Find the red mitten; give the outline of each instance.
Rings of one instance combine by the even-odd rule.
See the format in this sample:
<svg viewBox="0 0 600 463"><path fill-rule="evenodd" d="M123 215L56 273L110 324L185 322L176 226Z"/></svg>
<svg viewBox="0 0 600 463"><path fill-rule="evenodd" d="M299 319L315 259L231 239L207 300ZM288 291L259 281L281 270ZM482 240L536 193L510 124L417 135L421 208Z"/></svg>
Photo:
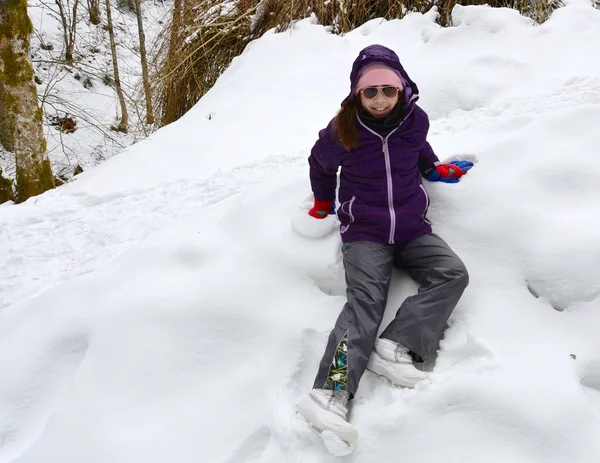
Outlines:
<svg viewBox="0 0 600 463"><path fill-rule="evenodd" d="M315 200L313 208L310 209L308 213L311 216L317 219L323 219L333 211L333 201L329 201Z"/></svg>
<svg viewBox="0 0 600 463"><path fill-rule="evenodd" d="M451 163L436 165L434 173L425 178L431 181L439 181L447 183L457 183L462 176L466 174L469 169L474 166L472 162L464 161L454 161Z"/></svg>
<svg viewBox="0 0 600 463"><path fill-rule="evenodd" d="M436 170L440 175L441 177L448 178L459 178L467 172L458 166L453 164L442 164L437 166L436 165Z"/></svg>

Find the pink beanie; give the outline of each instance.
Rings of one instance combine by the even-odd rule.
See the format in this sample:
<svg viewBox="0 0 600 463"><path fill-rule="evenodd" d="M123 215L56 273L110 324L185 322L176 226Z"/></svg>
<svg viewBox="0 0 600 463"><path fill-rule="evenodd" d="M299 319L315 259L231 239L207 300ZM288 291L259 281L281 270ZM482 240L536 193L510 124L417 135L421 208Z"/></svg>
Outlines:
<svg viewBox="0 0 600 463"><path fill-rule="evenodd" d="M357 95L363 88L378 86L390 86L399 88L402 90L405 86L404 80L400 77L399 73L390 67L380 63L375 63L365 67L362 71L355 88L355 94Z"/></svg>

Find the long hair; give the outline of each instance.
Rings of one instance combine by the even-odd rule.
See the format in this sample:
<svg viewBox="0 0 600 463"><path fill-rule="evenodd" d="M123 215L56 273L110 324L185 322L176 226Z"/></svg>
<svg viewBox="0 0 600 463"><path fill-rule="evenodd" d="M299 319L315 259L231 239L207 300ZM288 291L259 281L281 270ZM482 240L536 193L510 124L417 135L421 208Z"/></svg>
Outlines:
<svg viewBox="0 0 600 463"><path fill-rule="evenodd" d="M348 151L354 148L358 145L358 124L356 118L357 104L361 104L356 99L352 99L350 102L343 103L334 121L334 129L338 136L344 148Z"/></svg>

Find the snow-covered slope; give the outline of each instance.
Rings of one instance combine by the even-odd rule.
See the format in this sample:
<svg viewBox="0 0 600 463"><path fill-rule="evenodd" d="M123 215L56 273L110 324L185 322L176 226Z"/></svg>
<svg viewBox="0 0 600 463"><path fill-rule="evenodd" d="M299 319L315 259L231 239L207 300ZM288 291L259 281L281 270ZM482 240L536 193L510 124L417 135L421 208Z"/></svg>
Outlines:
<svg viewBox="0 0 600 463"><path fill-rule="evenodd" d="M291 228L310 193L306 158L318 131L334 113L347 90L350 62L365 44L382 43L395 49L422 92L421 102L433 120L429 139L441 158L463 154L475 155L479 162L458 185L428 184L434 228L457 251L468 267L472 279L443 342L432 383L412 391L395 389L366 372L350 416L359 430L359 443L347 462L597 462L600 457L600 266L600 219L593 213L600 201L600 167L597 162L600 113L600 12L582 4L571 4L542 26L534 26L513 11L478 7L456 8L454 28L440 29L429 15L412 15L400 21L374 21L341 38L306 20L289 33L267 35L250 46L195 108L181 120L81 176L74 183L17 206L0 206L0 463L161 462L267 463L336 461L293 410L295 402L309 390L329 331L345 299L336 229L318 239L304 239ZM405 297L417 289L400 271L393 281L385 323Z"/></svg>

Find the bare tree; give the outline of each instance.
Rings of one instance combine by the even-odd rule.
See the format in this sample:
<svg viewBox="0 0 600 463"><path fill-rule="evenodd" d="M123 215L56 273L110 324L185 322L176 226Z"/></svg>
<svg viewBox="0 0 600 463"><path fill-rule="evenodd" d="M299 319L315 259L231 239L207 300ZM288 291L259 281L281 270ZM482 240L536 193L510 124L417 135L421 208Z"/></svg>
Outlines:
<svg viewBox="0 0 600 463"><path fill-rule="evenodd" d="M141 0L135 0L136 13L138 26L140 50L143 84L146 106L146 120L147 124L153 124L155 120L153 113L151 94L148 72L147 53L146 54L145 37L143 23L141 4Z"/></svg>
<svg viewBox="0 0 600 463"><path fill-rule="evenodd" d="M29 59L30 45L30 37L33 27L27 12L27 0L0 0L0 143L6 151L14 154L16 167L16 179L17 201L22 202L55 186L49 159L46 152L46 141L43 134L42 119L42 109L38 106L36 86L33 79L34 73Z"/></svg>
<svg viewBox="0 0 600 463"><path fill-rule="evenodd" d="M100 0L87 0L90 22L95 25L99 25L101 20L100 7Z"/></svg>
<svg viewBox="0 0 600 463"><path fill-rule="evenodd" d="M119 124L116 128L117 131L127 133L128 127L128 114L122 89L120 80L116 47L111 12L110 0L105 1L106 8L107 22L110 41L115 85L121 109L121 120Z"/></svg>
<svg viewBox="0 0 600 463"><path fill-rule="evenodd" d="M72 12L69 12L69 0L54 0L58 7L63 28L64 41L65 45L65 60L69 63L73 63L73 53L76 34L77 18L77 11L79 0L74 0Z"/></svg>

